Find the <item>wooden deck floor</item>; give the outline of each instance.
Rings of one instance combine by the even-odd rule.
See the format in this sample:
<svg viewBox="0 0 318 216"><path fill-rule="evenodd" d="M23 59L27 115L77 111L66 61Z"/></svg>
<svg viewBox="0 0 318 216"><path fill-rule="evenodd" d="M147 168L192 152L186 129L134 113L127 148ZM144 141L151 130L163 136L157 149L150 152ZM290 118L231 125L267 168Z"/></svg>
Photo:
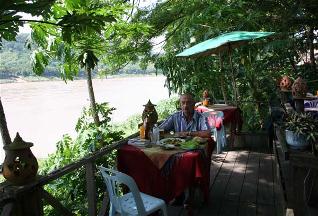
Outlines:
<svg viewBox="0 0 318 216"><path fill-rule="evenodd" d="M194 215L201 216L224 215L232 215L230 216L241 215L243 216L248 215L281 215L282 213L278 211L279 200L274 190L274 186L275 180L273 170L273 162L274 158L272 154L263 153L252 151L239 150L241 151L232 151L224 152L221 154L214 154L212 157L209 203L205 204L200 204L196 203L194 207ZM187 211L181 207L168 206L168 215L187 215ZM197 197L195 200L199 200Z"/></svg>

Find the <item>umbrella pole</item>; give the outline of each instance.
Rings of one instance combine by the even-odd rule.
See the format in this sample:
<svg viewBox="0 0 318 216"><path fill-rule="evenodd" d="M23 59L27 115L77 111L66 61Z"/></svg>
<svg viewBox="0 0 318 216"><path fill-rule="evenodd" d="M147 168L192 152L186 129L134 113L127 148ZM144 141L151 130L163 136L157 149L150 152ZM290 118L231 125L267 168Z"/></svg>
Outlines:
<svg viewBox="0 0 318 216"><path fill-rule="evenodd" d="M238 105L238 93L236 84L235 79L234 70L232 61L231 52L231 50L232 52L231 47L229 43L228 50L229 58L232 75L231 78L232 79L232 83L234 91L235 106L236 105Z"/></svg>
<svg viewBox="0 0 318 216"><path fill-rule="evenodd" d="M220 64L220 73L221 71L220 75L221 89L223 97L225 104L228 104L226 93L224 84L224 80L223 67L223 60L221 55L219 52Z"/></svg>

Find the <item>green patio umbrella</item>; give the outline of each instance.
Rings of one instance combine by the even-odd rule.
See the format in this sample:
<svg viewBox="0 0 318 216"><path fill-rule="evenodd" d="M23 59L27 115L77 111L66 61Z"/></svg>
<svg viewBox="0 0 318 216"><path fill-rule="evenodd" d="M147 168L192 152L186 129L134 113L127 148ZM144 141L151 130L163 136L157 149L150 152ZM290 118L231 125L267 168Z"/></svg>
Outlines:
<svg viewBox="0 0 318 216"><path fill-rule="evenodd" d="M178 57L189 57L193 58L204 56L208 56L214 54L218 54L225 51L229 51L230 64L232 72L232 81L234 89L234 95L237 104L237 92L236 84L234 80L234 74L231 56L231 50L242 45L247 43L252 40L272 35L275 32L259 32L237 31L227 33L205 41L195 45L195 46L191 47L176 55Z"/></svg>

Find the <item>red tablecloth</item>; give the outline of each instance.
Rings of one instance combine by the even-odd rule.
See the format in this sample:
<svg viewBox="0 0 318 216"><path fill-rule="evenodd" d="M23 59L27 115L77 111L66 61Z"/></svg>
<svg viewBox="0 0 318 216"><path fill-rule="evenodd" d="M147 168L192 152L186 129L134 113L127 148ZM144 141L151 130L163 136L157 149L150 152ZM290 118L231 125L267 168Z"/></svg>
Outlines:
<svg viewBox="0 0 318 216"><path fill-rule="evenodd" d="M204 194L206 200L208 199L209 187L211 155L214 147L214 143L212 140L208 145L206 158L201 156L202 152L191 152L193 151L184 152L172 166L171 170L168 175L164 175L139 148L129 145L125 145L118 150L118 170L132 176L138 185L140 191L163 199L168 202L182 193L187 188L199 184Z"/></svg>

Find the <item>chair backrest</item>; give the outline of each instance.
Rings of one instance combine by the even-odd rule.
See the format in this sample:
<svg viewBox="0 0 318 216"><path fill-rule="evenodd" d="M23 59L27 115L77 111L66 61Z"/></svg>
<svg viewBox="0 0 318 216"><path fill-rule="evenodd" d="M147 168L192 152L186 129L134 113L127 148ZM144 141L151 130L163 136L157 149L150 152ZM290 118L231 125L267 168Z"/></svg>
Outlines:
<svg viewBox="0 0 318 216"><path fill-rule="evenodd" d="M311 101L305 100L304 103L304 107L307 108L314 108L318 107L318 98L317 100L313 100Z"/></svg>
<svg viewBox="0 0 318 216"><path fill-rule="evenodd" d="M133 178L121 172L110 169L100 166L99 169L100 170L107 188L109 195L110 200L113 206L116 210L118 212L121 214L123 213L123 209L121 203L119 199L120 195L118 193L119 189L119 185L122 184L126 185L128 187L134 198L136 206L138 211L138 215L146 215L146 211L140 195L140 192Z"/></svg>
<svg viewBox="0 0 318 216"><path fill-rule="evenodd" d="M223 124L224 113L221 111L206 111L208 112L203 112L202 115L206 117L208 121L208 123L212 129L215 128L220 128Z"/></svg>
<svg viewBox="0 0 318 216"><path fill-rule="evenodd" d="M213 134L217 143L217 154L221 153L222 152L222 148L226 146L226 138L225 129L223 123L224 113L221 111L210 111L202 113L207 119L210 126Z"/></svg>

